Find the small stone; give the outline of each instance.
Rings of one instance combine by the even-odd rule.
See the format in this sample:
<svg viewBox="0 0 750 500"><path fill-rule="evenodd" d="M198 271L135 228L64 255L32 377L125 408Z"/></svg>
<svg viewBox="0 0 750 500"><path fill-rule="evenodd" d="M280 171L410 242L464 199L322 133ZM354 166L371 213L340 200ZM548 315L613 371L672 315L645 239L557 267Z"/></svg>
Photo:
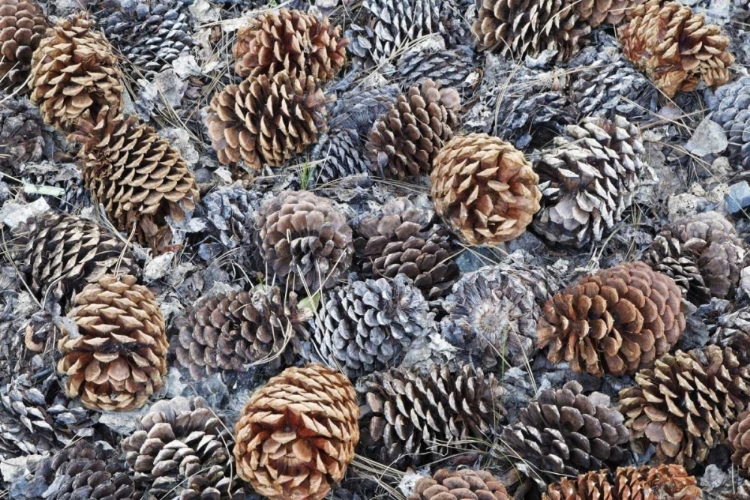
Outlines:
<svg viewBox="0 0 750 500"><path fill-rule="evenodd" d="M747 181L742 181L731 186L729 192L726 196L727 209L730 213L735 214L742 212L744 208L750 206L750 186Z"/></svg>
<svg viewBox="0 0 750 500"><path fill-rule="evenodd" d="M168 252L155 258L148 262L144 268L143 275L144 281L148 283L164 277L170 270L172 266L172 261L174 257L174 252Z"/></svg>
<svg viewBox="0 0 750 500"><path fill-rule="evenodd" d="M690 139L685 146L685 149L697 156L701 157L722 152L728 147L728 141L726 133L721 125L709 119L704 119L698 126Z"/></svg>

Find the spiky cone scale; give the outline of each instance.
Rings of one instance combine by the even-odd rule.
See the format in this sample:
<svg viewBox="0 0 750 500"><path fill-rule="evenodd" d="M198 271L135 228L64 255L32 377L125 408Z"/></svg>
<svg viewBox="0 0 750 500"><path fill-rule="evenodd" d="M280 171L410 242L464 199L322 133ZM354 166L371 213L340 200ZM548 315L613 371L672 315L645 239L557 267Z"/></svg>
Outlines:
<svg viewBox="0 0 750 500"><path fill-rule="evenodd" d="M623 53L639 70L643 71L666 96L671 98L679 91L692 91L702 80L708 87L717 87L727 82L729 78L729 67L734 63L734 56L728 52L729 38L721 34L721 29L718 25L706 24L704 14L694 14L690 7L683 6L677 2L659 2L653 0L637 7L629 14L630 20L619 29L619 38L623 46Z"/></svg>
<svg viewBox="0 0 750 500"><path fill-rule="evenodd" d="M319 197L307 191L285 191L265 202L256 216L256 225L259 229L261 254L269 266L269 271L279 278L286 280L292 290L309 290L312 294L319 290L333 287L335 283L349 268L353 254L352 231L343 215L331 203L328 199Z"/></svg>
<svg viewBox="0 0 750 500"><path fill-rule="evenodd" d="M429 173L433 161L443 145L453 137L453 131L458 125L457 114L460 110L460 98L457 91L451 88L441 88L431 80L425 80L421 84L410 87L405 94L399 95L395 103L383 116L376 120L368 136L367 150L374 163L372 167L374 172L382 172L388 177L400 179L417 178L422 174Z"/></svg>
<svg viewBox="0 0 750 500"><path fill-rule="evenodd" d="M291 75L306 74L321 82L329 81L346 63L346 50L349 40L342 36L341 26L333 26L327 17L320 19L303 11L283 8L276 11L267 11L252 19L248 19L248 25L239 30L232 51L235 61L235 73L239 76L245 78L252 75L264 75L271 77L284 70Z"/></svg>
<svg viewBox="0 0 750 500"><path fill-rule="evenodd" d="M482 470L461 469L454 472L447 469L439 469L430 477L422 477L415 483L414 493L408 500L511 500L511 496L507 492L502 482L488 471Z"/></svg>
<svg viewBox="0 0 750 500"><path fill-rule="evenodd" d="M60 21L48 30L33 55L30 85L32 102L40 107L44 121L65 133L78 132L83 122L90 126L86 133L100 136L106 124L106 113L101 112L106 109L120 111L124 104L117 59L105 38L93 29L94 21L88 19L86 13Z"/></svg>
<svg viewBox="0 0 750 500"><path fill-rule="evenodd" d="M643 262L630 262L585 277L556 295L545 304L537 332L539 349L549 346L547 358L554 363L568 362L573 371L589 373L601 378L605 373L616 376L631 374L642 368L648 368L676 344L685 328L686 323L681 304L682 292L672 279L665 275L654 271Z"/></svg>
<svg viewBox="0 0 750 500"><path fill-rule="evenodd" d="M238 85L230 85L212 98L205 121L212 144L222 164L229 165L242 161L247 168L261 170L263 162L276 168L318 140L318 135L327 130L325 103L326 99L315 78L302 73L291 75L284 70L271 77L266 75L250 76Z"/></svg>
<svg viewBox="0 0 750 500"><path fill-rule="evenodd" d="M77 324L78 332L63 330L63 334L58 343L58 350L63 354L57 366L58 372L68 377L66 381L66 392L70 398L80 398L82 404L88 408L106 411L128 411L142 407L151 395L162 387L167 368L166 358L168 347L164 319L154 295L144 286L138 285L135 277L106 275L88 286L74 298L74 307L67 316Z"/></svg>
<svg viewBox="0 0 750 500"><path fill-rule="evenodd" d="M20 93L27 90L24 86L31 70L32 53L39 47L40 42L48 27L48 23L40 6L32 0L1 0L0 5L0 88L15 90L20 88Z"/></svg>
<svg viewBox="0 0 750 500"><path fill-rule="evenodd" d="M539 178L524 155L510 144L486 134L470 134L453 138L440 151L434 161L430 177L432 184L432 196L436 211L462 240L471 245L493 245L516 238L524 232L540 206L541 192L538 187Z"/></svg>
<svg viewBox="0 0 750 500"><path fill-rule="evenodd" d="M239 476L261 494L272 500L298 499L303 500L321 500L328 494L332 485L342 480L348 466L354 458L354 451L360 436L358 424L359 410L355 389L344 375L319 364L309 364L304 367L291 367L270 380L249 398L236 425L234 455Z"/></svg>
<svg viewBox="0 0 750 500"><path fill-rule="evenodd" d="M727 439L727 443L732 452L732 463L737 466L742 475L746 477L750 474L750 412L744 411L737 416L735 422L729 427Z"/></svg>
<svg viewBox="0 0 750 500"><path fill-rule="evenodd" d="M490 439L498 424L505 417L505 411L500 402L502 389L493 374L486 375L479 369L466 365L458 373L451 373L448 367L433 365L427 375L414 370L392 369L386 372L376 372L371 379L365 382L363 389L366 404L361 423L365 451L381 462L397 467L427 463L439 458L450 452L446 449L446 443L468 439L485 440Z"/></svg>
<svg viewBox="0 0 750 500"><path fill-rule="evenodd" d="M709 451L723 442L731 424L750 402L750 368L741 364L732 349L709 345L702 350L678 351L674 354L667 354L656 361L653 368L641 370L635 376L636 386L620 391L619 409L626 417L626 424L631 431L633 444L636 450L642 450L650 444L656 446L656 459L678 463L690 470L707 459Z"/></svg>

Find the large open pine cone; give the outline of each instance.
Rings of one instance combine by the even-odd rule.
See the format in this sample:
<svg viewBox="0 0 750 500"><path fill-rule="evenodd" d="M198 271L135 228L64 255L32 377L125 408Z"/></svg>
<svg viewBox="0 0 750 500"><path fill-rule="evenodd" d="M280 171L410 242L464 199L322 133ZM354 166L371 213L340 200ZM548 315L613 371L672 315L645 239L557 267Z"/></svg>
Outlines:
<svg viewBox="0 0 750 500"><path fill-rule="evenodd" d="M634 443L641 452L651 443L656 446L656 459L664 461L671 461L683 465L689 470L707 459L709 451L723 442L730 425L750 402L750 368L741 364L732 349L709 345L703 350L693 350L687 353L678 350L674 355L668 354L657 359L653 368L640 371L635 375L636 386L620 391L620 409L627 418L626 424L631 431Z"/></svg>
<svg viewBox="0 0 750 500"><path fill-rule="evenodd" d="M500 479L496 478L489 472L482 470L461 469L454 472L444 469L440 469L431 477L420 478L416 483L414 493L409 500L511 500L511 496L507 492Z"/></svg>
<svg viewBox="0 0 750 500"><path fill-rule="evenodd" d="M672 97L679 91L692 91L701 80L711 87L720 86L729 80L728 68L734 63L734 56L728 52L729 38L721 35L721 29L718 25L706 24L704 14L694 14L690 7L683 6L677 2L661 2L652 0L644 5L638 6L629 13L630 21L619 29L619 38L623 46L623 53L639 70L643 71L667 97Z"/></svg>
<svg viewBox="0 0 750 500"><path fill-rule="evenodd" d="M67 376L66 391L70 397L79 397L86 407L108 411L126 411L141 408L153 393L161 388L167 369L166 357L168 348L164 319L155 297L146 287L136 284L136 278L132 276L117 277L106 274L95 283L88 285L74 299L74 308L67 316L76 323L78 331L63 331L63 335L58 344L62 357L57 366L58 371Z"/></svg>
<svg viewBox="0 0 750 500"><path fill-rule="evenodd" d="M292 498L311 500L322 500L329 492L332 484L342 480L348 466L354 458L354 450L359 440L359 409L355 391L349 380L340 373L318 364L309 364L302 368L292 367L272 378L248 400L236 425L234 454L239 476L250 484L256 491L272 500L284 500Z"/></svg>
<svg viewBox="0 0 750 500"><path fill-rule="evenodd" d="M38 47L48 25L40 6L34 0L0 0L0 88L8 88L12 90L25 84L31 70L32 54Z"/></svg>
<svg viewBox="0 0 750 500"><path fill-rule="evenodd" d="M444 144L453 137L453 131L458 125L457 113L460 109L460 98L457 91L451 88L440 89L432 80L426 80L420 84L410 87L405 94L399 95L396 102L386 113L375 122L369 134L368 150L374 161L373 170L384 172L388 177L403 179L409 177L417 177L430 171L433 161Z"/></svg>
<svg viewBox="0 0 750 500"><path fill-rule="evenodd" d="M543 151L533 167L539 175L542 194L541 208L531 228L551 242L581 247L593 241L600 241L605 231L611 230L631 204L636 189L640 184L640 176L645 167L638 155L644 152L638 128L622 117L616 116L612 121L594 117L585 118L580 124L567 126L564 135L555 138L551 148Z"/></svg>
<svg viewBox="0 0 750 500"><path fill-rule="evenodd" d="M459 373L451 373L448 367L433 365L428 376L413 370L393 369L386 372L378 372L364 384L364 400L367 406L362 416L363 442L372 455L383 463L394 465L417 465L441 458L447 452L446 443L468 439L489 440L497 425L505 416L505 411L500 402L501 388L493 374L485 376L482 371L466 364Z"/></svg>
<svg viewBox="0 0 750 500"><path fill-rule="evenodd" d="M341 36L341 26L332 27L328 18L321 20L311 14L298 10L290 10L283 8L277 11L267 11L248 21L248 26L241 28L237 34L237 40L232 50L235 61L235 73L243 78L252 75L264 75L271 77L282 71L287 71L289 75L297 76L302 73L312 76L315 80L324 82L331 79L346 62L346 48L349 39Z"/></svg>
<svg viewBox="0 0 750 500"><path fill-rule="evenodd" d="M463 240L472 245L495 244L516 238L525 231L539 207L541 193L537 185L539 178L522 153L506 142L486 134L470 134L452 139L442 149L434 161L431 175L433 200L437 211Z"/></svg>
<svg viewBox="0 0 750 500"><path fill-rule="evenodd" d="M528 472L540 483L545 483L545 478L536 476L546 474L553 478L563 475L572 475L625 464L631 459L627 447L631 435L624 424L624 417L620 412L602 404L603 395L597 394L595 399L582 394L582 386L577 382L569 382L561 389L544 389L536 400L531 402L527 408L521 410L519 421L503 430L501 441L507 448L508 457L514 462L521 461L532 469Z"/></svg>
<svg viewBox="0 0 750 500"><path fill-rule="evenodd" d="M84 14L59 21L57 25L49 29L33 55L30 85L32 89L31 101L40 107L45 122L66 133L78 131L82 121L95 126L86 133L96 132L97 137L104 126L105 109L121 110L123 106L123 89L117 67L118 61L106 39L92 28L95 23Z"/></svg>
<svg viewBox="0 0 750 500"><path fill-rule="evenodd" d="M606 373L617 376L635 373L638 369L653 366L654 361L669 351L679 339L686 325L681 306L681 291L670 277L654 271L641 261L621 264L593 275L586 276L549 300L544 308L538 331L538 347L543 348L549 345L548 359L555 363L568 362L575 372L586 372L601 377Z"/></svg>
<svg viewBox="0 0 750 500"><path fill-rule="evenodd" d="M350 266L353 252L352 241L352 232L343 214L336 210L328 199L322 198L306 191L285 191L265 202L257 215L256 222L258 227L262 253L272 272L279 278L286 279L293 290L309 290L312 294L322 288L330 288Z"/></svg>
<svg viewBox="0 0 750 500"><path fill-rule="evenodd" d="M745 411L738 415L736 421L729 427L727 443L733 452L732 457L732 461L739 469L744 476L750 475L750 411Z"/></svg>

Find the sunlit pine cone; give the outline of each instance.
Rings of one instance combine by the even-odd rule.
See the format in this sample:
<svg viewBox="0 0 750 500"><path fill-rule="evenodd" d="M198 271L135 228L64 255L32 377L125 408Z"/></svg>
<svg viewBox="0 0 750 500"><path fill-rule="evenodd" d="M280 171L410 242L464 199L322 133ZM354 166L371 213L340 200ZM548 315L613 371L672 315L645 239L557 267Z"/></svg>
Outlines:
<svg viewBox="0 0 750 500"><path fill-rule="evenodd" d="M678 350L674 355L667 354L657 359L653 368L639 371L635 376L637 386L620 390L620 410L626 417L626 425L630 429L635 450L642 453L651 443L656 447L656 459L680 464L690 470L707 459L709 451L723 442L731 424L750 402L750 369L740 363L732 349L710 345L702 350L693 350L687 353Z"/></svg>
<svg viewBox="0 0 750 500"><path fill-rule="evenodd" d="M272 378L249 398L236 425L234 455L239 476L253 487L255 491L273 500L299 499L322 500L328 493L333 485L343 479L348 465L352 462L360 434L358 424L359 410L355 389L344 375L318 364L309 364L302 368L292 367Z"/></svg>
<svg viewBox="0 0 750 500"><path fill-rule="evenodd" d="M142 407L151 395L162 387L167 368L166 358L168 347L164 319L155 297L146 287L136 284L136 278L132 276L115 277L106 274L95 283L88 285L75 298L74 307L67 316L77 324L77 332L64 330L58 344L62 357L57 366L57 371L67 376L66 391L69 397L80 398L85 407L106 411L128 411Z"/></svg>
<svg viewBox="0 0 750 500"><path fill-rule="evenodd" d="M463 469L453 472L446 469L440 469L432 476L419 479L415 484L414 493L409 500L511 500L511 496L507 492L502 482L488 471L480 470Z"/></svg>
<svg viewBox="0 0 750 500"><path fill-rule="evenodd" d="M629 13L630 21L621 27L618 32L625 57L634 63L636 68L644 72L665 95L671 98L679 91L692 91L702 80L708 87L717 87L727 82L729 78L728 68L734 63L734 56L728 52L729 38L721 34L721 29L718 25L706 24L704 14L694 14L691 8L684 6L677 2L660 2L652 0L645 4L638 6Z"/></svg>
<svg viewBox="0 0 750 500"><path fill-rule="evenodd" d="M736 420L729 428L728 432L727 443L732 451L732 463L737 466L741 473L745 476L750 475L750 411L745 411L737 416Z"/></svg>
<svg viewBox="0 0 750 500"><path fill-rule="evenodd" d="M650 367L676 344L685 328L685 318L681 308L681 291L670 277L654 271L642 261L622 264L583 278L554 296L544 307L538 330L538 345L540 349L549 346L548 359L555 363L568 362L574 372L586 372L599 377L606 373L616 376L635 373L638 369Z"/></svg>
<svg viewBox="0 0 750 500"><path fill-rule="evenodd" d="M524 232L538 210L541 193L538 187L539 178L522 153L509 144L486 134L470 134L452 139L441 150L435 159L430 177L432 182L432 197L437 213L442 216L451 229L470 245L493 245L516 238Z"/></svg>
<svg viewBox="0 0 750 500"><path fill-rule="evenodd" d="M41 40L47 30L48 24L41 7L34 0L0 0L0 88L5 88L14 91L25 84L31 70L32 54L39 46ZM23 88L19 92L25 92L27 88Z"/></svg>

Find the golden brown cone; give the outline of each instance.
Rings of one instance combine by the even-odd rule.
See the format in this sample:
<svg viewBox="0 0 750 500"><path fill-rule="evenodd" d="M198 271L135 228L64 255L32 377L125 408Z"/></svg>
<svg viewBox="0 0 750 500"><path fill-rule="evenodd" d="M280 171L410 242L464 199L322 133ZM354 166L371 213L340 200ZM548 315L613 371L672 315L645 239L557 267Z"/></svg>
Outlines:
<svg viewBox="0 0 750 500"><path fill-rule="evenodd" d="M309 364L302 368L291 367L270 380L250 397L235 428L235 441L234 454L240 478L248 482L256 491L272 500L321 500L329 493L332 484L342 480L348 466L354 458L354 449L359 440L359 409L354 388L349 380L342 374L318 364Z"/></svg>
<svg viewBox="0 0 750 500"><path fill-rule="evenodd" d="M727 443L732 451L732 461L738 468L741 474L746 477L750 475L750 412L744 411L738 416L736 421L729 427Z"/></svg>
<svg viewBox="0 0 750 500"><path fill-rule="evenodd" d="M499 478L494 477L489 471L479 470L463 469L453 472L446 469L439 469L432 477L422 478L416 482L415 491L409 500L512 500Z"/></svg>
<svg viewBox="0 0 750 500"><path fill-rule="evenodd" d="M472 245L491 245L514 239L524 232L540 207L541 192L538 187L538 177L522 153L501 139L484 134L470 134L465 136L455 137L444 146L435 159L430 177L432 182L432 197L437 212L464 241Z"/></svg>
<svg viewBox="0 0 750 500"><path fill-rule="evenodd" d="M35 1L21 0L0 0L0 88L9 88L14 90L19 86L25 84L30 73L32 56L46 31L48 25L41 7ZM25 88L20 91L29 90Z"/></svg>

